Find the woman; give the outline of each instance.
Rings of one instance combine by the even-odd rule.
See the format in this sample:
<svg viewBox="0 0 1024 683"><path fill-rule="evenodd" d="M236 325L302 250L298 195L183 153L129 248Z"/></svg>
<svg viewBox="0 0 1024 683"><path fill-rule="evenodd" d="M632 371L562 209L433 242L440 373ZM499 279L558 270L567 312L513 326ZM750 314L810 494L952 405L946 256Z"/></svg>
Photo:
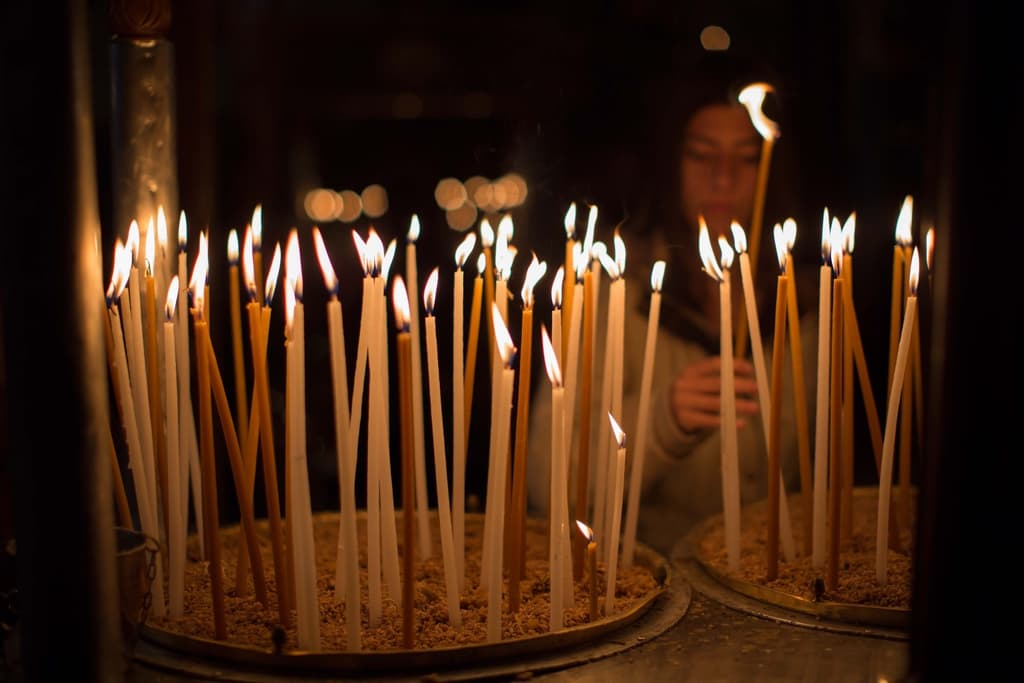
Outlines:
<svg viewBox="0 0 1024 683"><path fill-rule="evenodd" d="M764 78L729 56L708 54L674 106L660 99L664 123L649 127L655 132L645 164L652 174L643 180L651 193L646 215L628 218L627 226L645 226L647 239L629 233L624 236L630 251L625 327L630 333L646 330L650 291L650 266L657 258L667 261L651 394L637 539L665 553L697 522L722 511L719 325L719 284L703 271L698 249L698 227L703 217L718 255L717 238L720 234L733 243L730 225L734 220L747 229L751 222L762 141L736 96L741 86ZM753 364L748 357L734 359L741 499L744 504L767 497L767 451ZM536 391L531 417L530 501L533 514L545 514L549 503L550 392ZM766 212L756 288L765 343L765 362L771 366L771 330L778 265L770 226L783 220ZM628 447L636 442L636 426L644 348L643 338L633 338L624 345L623 416L616 416L628 438L627 479L635 456ZM787 352L782 409L782 464L787 493L796 492L799 479L791 371ZM601 377L595 374L591 416L590 461L595 463L602 430L609 430L608 418L600 414ZM813 368L816 346L814 320L805 320L801 332L804 368ZM733 269L733 311L743 311L738 262ZM603 358L604 333L596 334L596 359ZM806 396L814 398L814 386L808 386ZM577 438L571 456L576 458ZM609 300L605 291L599 302Z"/></svg>

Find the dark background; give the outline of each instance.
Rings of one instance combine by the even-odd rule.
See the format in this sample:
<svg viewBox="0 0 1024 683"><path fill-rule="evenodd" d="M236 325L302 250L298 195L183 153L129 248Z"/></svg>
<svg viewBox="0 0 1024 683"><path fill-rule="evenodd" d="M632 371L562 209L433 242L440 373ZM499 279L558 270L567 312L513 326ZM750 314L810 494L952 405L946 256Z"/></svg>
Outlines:
<svg viewBox="0 0 1024 683"><path fill-rule="evenodd" d="M599 205L598 237L610 242L612 227L622 222L627 235L647 228L634 222L637 182L646 176L640 143L664 96L685 79L700 52L700 30L711 23L728 30L733 49L767 64L776 74L784 128L774 150L769 196L789 198L787 206L769 205L764 220L767 246L772 224L790 215L798 220L798 249L817 254L823 208L842 218L857 212L856 299L877 404L884 411L893 230L904 195L915 196L915 242L923 242L923 226L933 223L934 164L930 142L935 136L942 18L916 3L851 2L563 3L554 9L539 1L491 6L476 3L173 2L170 35L176 56L177 146L180 202L189 219L191 264L198 229L209 228L211 240L211 291L214 341L230 392L231 360L224 247L229 229L243 232L256 204L263 204L265 257L293 226L300 229L306 286L308 436L315 506L337 506L332 411L323 305L325 298L302 198L313 187L356 190L377 182L388 190L389 210L381 217L321 223L340 280L351 374L361 301L360 276L350 231L375 227L386 241L399 238L392 275L405 273L404 236L414 212L423 223L418 253L420 287L433 267L440 266L439 319L443 403L449 406L451 259L462 234L448 228L432 193L439 179L520 173L528 182L529 196L512 212L520 254L512 272L511 332L518 339L519 291L531 249L550 266L537 291L536 325L549 320L549 281L563 254L562 216L571 201L579 204L581 233L588 202ZM94 80L105 254L126 229L111 225L109 150L110 84L100 75ZM487 401L477 400L470 440L467 493L484 493ZM270 365L279 423L283 425L283 306L279 286L271 331ZM858 403L857 477L863 484L877 481L863 411ZM110 33L103 3L94 8L96 64L108 63ZM477 372L477 397L487 397L489 381L482 353ZM221 473L223 513L231 517L230 475ZM544 368L536 355L531 380L540 387ZM430 455L429 408L425 408L427 451ZM475 269L470 262L466 278L468 298ZM391 452L398 463L397 423ZM629 267L647 270L651 264L633 260Z"/></svg>

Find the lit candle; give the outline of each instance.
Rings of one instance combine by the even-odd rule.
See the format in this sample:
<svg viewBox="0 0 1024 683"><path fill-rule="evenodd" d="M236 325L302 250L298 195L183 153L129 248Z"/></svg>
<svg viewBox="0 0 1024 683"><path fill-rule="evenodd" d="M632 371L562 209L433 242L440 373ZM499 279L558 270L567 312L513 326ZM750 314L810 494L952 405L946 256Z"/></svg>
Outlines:
<svg viewBox="0 0 1024 683"><path fill-rule="evenodd" d="M636 541L639 506L648 428L650 418L649 414L650 398L661 303L661 291L666 264L662 259L653 264L651 272L651 293L642 369L637 422L637 436L631 470L623 539L622 562L625 567L633 566Z"/></svg>
<svg viewBox="0 0 1024 683"><path fill-rule="evenodd" d="M164 357L166 374L164 403L167 407L165 436L168 461L168 505L169 509L168 528L169 588L170 612L172 617L181 617L183 613L186 539L185 527L181 509L181 482L178 419L177 375L175 353L175 316L179 285L178 277L174 275L168 288L165 307L165 320L163 325L164 341Z"/></svg>
<svg viewBox="0 0 1024 683"><path fill-rule="evenodd" d="M419 548L420 555L425 559L432 557L432 546L429 522L426 472L421 349L418 299L414 295L410 301L410 342L412 357L412 397L415 477L415 486ZM413 213L407 233L406 250L406 278L409 288L414 292L418 291L418 279L416 249L416 242L420 233L420 222L417 215Z"/></svg>
<svg viewBox="0 0 1024 683"><path fill-rule="evenodd" d="M396 352L398 361L401 447L402 505L403 513L402 582L402 624L403 644L406 649L413 648L415 637L414 597L415 593L415 531L414 452L412 378L411 342L409 328L409 298L401 276L396 276L392 288L395 324L398 331Z"/></svg>
<svg viewBox="0 0 1024 683"><path fill-rule="evenodd" d="M897 352L892 385L889 396L883 444L883 452L877 516L876 539L876 578L881 585L887 584L887 568L889 524L888 524L895 440L895 432L908 359L910 352L912 334L917 305L917 288L919 276L919 255L916 247L911 257L908 280L908 293L905 311Z"/></svg>
<svg viewBox="0 0 1024 683"><path fill-rule="evenodd" d="M534 254L525 276L521 294L522 305L521 326L521 346L518 371L519 383L516 399L516 428L513 463L512 500L509 535L510 556L508 560L509 572L509 608L512 613L518 612L520 596L520 580L525 566L526 540L526 489L528 432L532 363L532 343L534 288L546 271L546 262L540 262Z"/></svg>
<svg viewBox="0 0 1024 683"><path fill-rule="evenodd" d="M564 226L566 233L564 272L571 274L575 272L574 250L576 243L576 203L572 202L566 212L564 219ZM571 276L563 279L562 286L563 290L559 297L563 307L571 311L575 279ZM561 341L555 338L554 326L552 332L552 340L558 353L558 357L561 363L566 357L567 350Z"/></svg>
<svg viewBox="0 0 1024 683"><path fill-rule="evenodd" d="M552 329L551 334L552 343L554 347L556 355L556 359L561 363L564 356L562 328L562 312L563 292L566 287L565 282L565 267L560 265L553 278L551 291L552 313L551 325Z"/></svg>
<svg viewBox="0 0 1024 683"><path fill-rule="evenodd" d="M151 220L150 229L146 232L144 269L145 287L145 306L144 317L146 322L144 342L151 429L157 466L156 472L160 505L163 523L160 528L162 539L166 539L168 534L169 507L168 502L168 479L166 445L164 434L164 417L160 386L161 376L158 343L158 332L155 276L156 232Z"/></svg>
<svg viewBox="0 0 1024 683"><path fill-rule="evenodd" d="M563 433L564 423L564 391L557 353L558 347L554 345L542 324L541 334L546 373L551 384L552 415L549 496L549 550L550 632L558 631L564 627L564 583L561 579L565 573L566 552L568 547L566 469L566 460Z"/></svg>
<svg viewBox="0 0 1024 683"><path fill-rule="evenodd" d="M444 419L441 399L435 306L439 271L436 267L431 273L424 288L424 307L428 374L437 504L440 536L445 577L446 593L450 623L455 628L461 628L460 591L457 579L447 475L447 454L444 435Z"/></svg>
<svg viewBox="0 0 1024 683"><path fill-rule="evenodd" d="M823 213L821 244L822 264L819 271L817 372L814 473L812 541L812 567L819 571L824 567L825 559L826 520L825 511L826 506L828 447L829 364L832 269L830 265L831 251L829 214L827 207Z"/></svg>
<svg viewBox="0 0 1024 683"><path fill-rule="evenodd" d="M621 515L624 484L624 474L626 454L625 441L625 434L609 412L608 416L617 446L614 480L614 492L611 508L612 513L610 533L608 539L610 550L608 554L605 611L606 617L614 613L618 560L619 536L621 525Z"/></svg>
<svg viewBox="0 0 1024 683"><path fill-rule="evenodd" d="M242 448L246 450L246 436L248 429L248 418L246 402L248 395L246 383L242 337L239 259L239 244L236 230L231 229L228 236L227 248L229 267L229 297L232 335L236 413L236 421Z"/></svg>
<svg viewBox="0 0 1024 683"><path fill-rule="evenodd" d="M488 498L486 507L494 513L489 517L494 530L484 536L490 541L488 549L489 560L485 563L490 574L486 579L488 595L487 630L489 642L501 641L502 581L502 553L509 429L515 372L513 368L513 361L516 350L509 333L495 304L492 304L491 318L494 329L496 350L500 356L502 367L500 392L494 413L500 418L491 426L495 432L488 467L494 474L493 498Z"/></svg>
<svg viewBox="0 0 1024 683"><path fill-rule="evenodd" d="M594 285L594 272L587 260L583 276L584 283L583 298L583 348L581 357L579 446L577 462L576 481L575 518L586 517L588 504L589 482L589 450L593 349L596 308L596 289ZM590 259L597 213L597 207L591 205L583 251L586 259ZM573 545L573 575L577 580L582 576L583 564L583 546L578 542Z"/></svg>
<svg viewBox="0 0 1024 683"><path fill-rule="evenodd" d="M254 208L250 221L250 225L252 229L253 243L254 272L256 279L257 292L265 289L263 281L262 236L262 204L257 204Z"/></svg>
<svg viewBox="0 0 1024 683"><path fill-rule="evenodd" d="M589 578L589 618L592 623L597 621L599 617L599 611L597 581L597 545L594 532L591 528L580 520L576 520L577 526L586 545L586 553Z"/></svg>
<svg viewBox="0 0 1024 683"><path fill-rule="evenodd" d="M729 569L734 572L739 569L740 553L741 505L740 496L735 395L735 380L732 350L731 321L731 296L724 271L715 258L707 224L701 215L699 223L699 251L704 271L719 284L720 312L720 346L721 372L720 393L721 415L721 444L720 448L724 527ZM734 253L722 237L719 242L722 253L722 266L726 268L731 265Z"/></svg>
<svg viewBox="0 0 1024 683"><path fill-rule="evenodd" d="M563 375L565 387L565 402L563 439L565 439L565 451L567 455L567 467L571 468L572 441L575 434L574 423L576 388L578 379L579 353L580 344L579 342L584 293L583 276L584 270L589 268L581 243L577 242L574 252L574 269L571 274L574 280L572 306L569 312L568 342L566 346L567 350L564 363L566 369Z"/></svg>
<svg viewBox="0 0 1024 683"><path fill-rule="evenodd" d="M612 410L612 396L616 379L616 367L621 356L618 343L618 332L621 328L617 306L618 302L617 291L621 281L620 272L614 259L605 250L597 255L601 265L608 274L610 281L610 294L606 321L604 365L602 375L601 414L606 414ZM595 490L593 509L595 537L604 539L608 528L606 507L611 494L611 478L608 471L612 460L611 454L610 433L606 430L599 430L598 439L598 446L594 454ZM605 548L611 547L605 543Z"/></svg>
<svg viewBox="0 0 1024 683"><path fill-rule="evenodd" d="M360 337L366 339L365 346L361 340L360 344L365 350L366 366L361 365L357 358L356 388L361 389L361 376L360 367L365 367L372 377L368 387L367 472L367 557L369 627L378 628L382 614L381 551L381 517L380 486L382 423L383 382L378 361L379 343L379 321L381 310L382 293L380 267L383 256L383 244L372 227L365 245L364 264L370 276L368 298L364 299L365 315ZM359 423L356 412L362 404L362 393L354 393L353 406L354 431L358 431Z"/></svg>
<svg viewBox="0 0 1024 683"><path fill-rule="evenodd" d="M492 309L491 305L495 300L495 263L492 251L495 241L495 232L486 216L481 219L480 228L480 237L483 257L485 262L484 275L484 291L483 314L489 317ZM486 327L489 343L488 364L493 358L494 352L493 325L488 319Z"/></svg>
<svg viewBox="0 0 1024 683"><path fill-rule="evenodd" d="M903 285L906 273L906 248L912 241L911 225L913 209L913 198L908 194L904 199L897 220L895 231L895 240L893 254L893 263L891 295L889 344L889 359L887 381L887 388L891 390L894 375L895 359L897 351L900 320L903 309Z"/></svg>
<svg viewBox="0 0 1024 683"><path fill-rule="evenodd" d="M453 515L452 533L454 542L454 569L458 591L462 590L464 581L465 529L465 475L466 465L467 415L465 378L464 333L464 266L476 243L476 233L468 233L455 251L454 293L453 298L453 317L452 426L453 460L452 511ZM474 311L479 324L478 312Z"/></svg>
<svg viewBox="0 0 1024 683"><path fill-rule="evenodd" d="M765 83L752 83L743 88L738 95L738 100L747 110L753 125L762 138L762 147L758 168L751 222L750 251L753 269L757 267L767 184L774 142L781 134L778 124L763 114L762 107L767 93L773 91L772 85ZM749 320L749 313L747 319L739 318L737 326L736 347L736 354L741 357L745 355L747 332L744 327Z"/></svg>
<svg viewBox="0 0 1024 683"><path fill-rule="evenodd" d="M785 347L786 321L786 293L790 283L785 273L788 256L787 241L780 225L776 224L774 233L780 269L777 284L771 388L771 404L769 424L768 465L768 528L766 554L767 580L772 581L776 579L778 574L779 530L779 517L778 512L782 494L781 485L781 391L783 362Z"/></svg>
<svg viewBox="0 0 1024 683"><path fill-rule="evenodd" d="M402 589L400 579L400 562L398 548L397 525L394 500L394 491L390 452L390 402L387 398L391 385L389 378L387 318L386 293L385 289L396 250L397 240L392 238L380 261L380 276L378 285L380 290L378 318L379 328L379 340L377 357L382 385L381 389L384 400L380 402L382 428L380 441L381 465L378 481L381 512L381 539L382 563L386 584L395 600L401 605Z"/></svg>
<svg viewBox="0 0 1024 683"><path fill-rule="evenodd" d="M468 439L469 428L471 423L477 352L479 336L480 319L482 314L481 301L486 264L485 254L481 253L477 259L477 276L474 281L474 286L470 310L470 321L468 337L468 350L466 355L465 396L464 404L465 418L465 433Z"/></svg>
<svg viewBox="0 0 1024 683"><path fill-rule="evenodd" d="M193 305L192 314L196 346L199 405L200 439L204 520L207 543L208 569L210 577L211 596L214 618L214 635L217 640L225 640L226 628L220 535L219 528L215 463L214 454L212 414L209 367L209 356L203 352L206 326L204 301L208 258L205 236L201 234L199 251L190 282Z"/></svg>
<svg viewBox="0 0 1024 683"><path fill-rule="evenodd" d="M346 633L348 650L355 651L361 650L361 637L359 561L355 491L356 455L349 436L349 410L348 381L342 310L338 297L339 283L320 230L315 226L312 231L318 260L328 294L327 314L334 400L335 442L339 487L340 512L335 575L335 599L340 602L343 597L346 605Z"/></svg>
<svg viewBox="0 0 1024 683"><path fill-rule="evenodd" d="M306 651L320 651L320 622L313 526L306 448L305 380L303 282L297 230L291 229L285 251L286 305L286 383L288 391L286 407L287 413L288 457L290 469L288 485L291 503L286 520L291 529L291 548L295 570L294 579L296 598L295 604L298 646Z"/></svg>
<svg viewBox="0 0 1024 683"><path fill-rule="evenodd" d="M830 243L832 254L832 266L835 276L833 281L832 300L830 386L830 454L829 471L828 556L826 564L826 587L832 590L838 588L838 578L841 510L841 467L840 460L842 432L841 418L842 362L844 290L844 283L841 270L842 256L841 240L833 239Z"/></svg>

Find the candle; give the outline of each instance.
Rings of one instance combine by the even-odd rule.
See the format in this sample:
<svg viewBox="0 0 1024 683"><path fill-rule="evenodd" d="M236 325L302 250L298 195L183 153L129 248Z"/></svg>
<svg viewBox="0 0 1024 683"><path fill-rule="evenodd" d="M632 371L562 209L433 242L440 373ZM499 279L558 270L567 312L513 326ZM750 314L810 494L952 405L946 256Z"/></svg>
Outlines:
<svg viewBox="0 0 1024 683"><path fill-rule="evenodd" d="M753 269L757 267L767 184L774 142L781 134L778 124L763 114L762 108L766 94L773 91L772 85L765 83L752 83L741 89L737 99L746 109L753 125L762 138L762 147L758 168L751 222L750 252ZM741 357L746 354L746 344L747 332L744 328L749 321L749 313L747 319L738 318L736 334L736 354Z"/></svg>
<svg viewBox="0 0 1024 683"><path fill-rule="evenodd" d="M291 531L291 551L294 567L296 625L298 646L305 651L318 651L320 647L320 622L313 529L306 450L305 380L303 285L297 230L291 229L285 251L286 303L286 383L288 395L286 399L289 473L288 490L291 503L286 519Z"/></svg>
<svg viewBox="0 0 1024 683"><path fill-rule="evenodd" d="M592 623L597 621L599 617L599 611L597 581L597 544L595 539L595 535L592 529L580 520L576 520L577 526L586 545L586 553L589 578L589 618Z"/></svg>
<svg viewBox="0 0 1024 683"><path fill-rule="evenodd" d="M844 283L841 272L842 252L839 240L831 241L832 259L832 267L836 277L833 281L832 300L830 386L830 438L828 540L828 556L826 564L826 587L834 591L838 586L841 504L840 452L841 448L841 385L843 331Z"/></svg>
<svg viewBox="0 0 1024 683"><path fill-rule="evenodd" d="M621 356L617 351L617 330L621 329L618 317L616 290L621 278L616 261L604 250L598 256L601 265L608 274L611 281L609 303L606 319L604 366L602 374L601 413L606 414L612 410L612 397L616 371L616 358ZM595 453L595 490L593 510L595 538L604 538L608 527L606 505L610 496L611 479L608 475L611 458L609 433L605 430L600 430L598 436L598 446Z"/></svg>
<svg viewBox="0 0 1024 683"><path fill-rule="evenodd" d="M403 512L402 583L402 630L404 647L409 650L414 646L415 632L414 598L415 594L415 529L414 454L412 378L411 342L409 328L409 299L401 276L396 276L392 287L395 322L397 330L397 356L398 360L401 445L402 504Z"/></svg>
<svg viewBox="0 0 1024 683"><path fill-rule="evenodd" d="M889 349L889 359L887 381L887 388L891 393L897 349L901 315L903 310L903 288L907 265L905 259L906 251L904 247L910 244L912 239L911 226L913 207L913 198L908 194L904 199L897 220L895 231L895 242L893 252L893 261L890 314Z"/></svg>
<svg viewBox="0 0 1024 683"><path fill-rule="evenodd" d="M509 535L511 552L508 559L509 573L509 610L514 613L519 611L520 591L519 583L525 567L526 541L526 490L528 430L530 398L530 379L532 375L532 343L534 288L546 271L546 262L540 262L534 254L525 276L521 294L522 307L521 326L521 349L519 355L519 384L516 399L516 428L513 465L512 500Z"/></svg>
<svg viewBox="0 0 1024 683"><path fill-rule="evenodd" d="M425 559L429 559L432 555L425 458L425 446L421 348L418 303L417 297L413 296L410 301L410 336L412 380L411 388L414 447L415 481L415 500L419 537L419 553ZM413 213L407 233L406 252L406 277L409 287L414 292L418 291L418 279L416 249L416 242L420 233L420 222L417 215Z"/></svg>
<svg viewBox="0 0 1024 683"><path fill-rule="evenodd" d="M588 504L590 416L591 405L592 360L596 309L595 304L596 293L593 272L589 260L585 262L583 298L583 347L581 360L579 445L576 476L575 518L582 518L586 516ZM590 258L597 212L595 206L591 206L583 251L586 259ZM573 575L577 580L582 576L583 564L583 546L578 542L573 545Z"/></svg>
<svg viewBox="0 0 1024 683"><path fill-rule="evenodd" d="M552 410L549 497L549 550L550 632L558 631L564 627L564 583L560 578L564 576L567 545L567 517L566 460L563 435L564 421L564 390L557 355L558 348L548 336L546 328L542 325L541 334L546 373L550 382Z"/></svg>
<svg viewBox="0 0 1024 683"><path fill-rule="evenodd" d="M495 304L492 304L491 318L494 329L496 350L502 363L501 384L495 412L499 419L491 426L496 435L492 442L489 464L489 469L494 472L494 497L487 500L488 509L495 511L490 520L494 529L484 537L490 541L488 550L489 559L486 564L490 574L486 579L488 595L487 630L489 642L501 641L502 577L502 548L508 450L509 426L515 372L513 368L513 361L516 350L509 333Z"/></svg>
<svg viewBox="0 0 1024 683"><path fill-rule="evenodd" d="M781 465L781 393L783 360L785 347L786 319L786 299L789 280L785 273L788 255L787 242L780 225L775 224L775 238L780 270L777 285L771 388L771 404L769 424L768 463L768 526L766 554L767 580L772 581L777 578L778 570L779 517L777 513L782 493L780 485Z"/></svg>
<svg viewBox="0 0 1024 683"><path fill-rule="evenodd" d="M246 451L246 439L248 420L246 401L248 396L244 364L244 358L242 338L239 257L239 247L237 231L233 229L229 231L227 247L229 267L229 297L231 321L236 413L236 422L243 451Z"/></svg>
<svg viewBox="0 0 1024 683"><path fill-rule="evenodd" d="M379 353L379 322L381 310L382 293L380 267L383 256L383 243L372 229L366 243L366 261L372 277L369 294L369 304L366 316L366 326L361 336L366 335L367 363L372 381L369 386L367 445L367 556L369 626L376 629L380 622L382 611L381 554L381 510L380 495L381 447L383 424L383 386L378 359Z"/></svg>
<svg viewBox="0 0 1024 683"><path fill-rule="evenodd" d="M564 217L564 227L566 232L565 255L563 268L565 273L575 273L574 251L576 243L576 217L577 211L575 202L571 202ZM560 300L565 308L571 310L575 282L573 277L564 278L561 284L562 290ZM567 338L563 341L555 338L555 330L553 326L552 331L552 339L560 361L566 357L567 349L563 344L567 343Z"/></svg>
<svg viewBox="0 0 1024 683"><path fill-rule="evenodd" d="M476 233L468 233L456 250L453 294L452 397L452 427L453 461L452 509L453 515L452 532L454 543L454 571L460 593L464 582L464 551L466 440L467 434L465 429L467 410L465 399L464 313L464 266L476 243Z"/></svg>
<svg viewBox="0 0 1024 683"><path fill-rule="evenodd" d="M881 585L887 584L888 525L896 426L910 348L917 305L917 289L919 274L919 254L915 247L911 258L908 279L908 293L905 312L897 351L892 385L889 396L883 444L883 452L877 516L876 539L876 578Z"/></svg>
<svg viewBox="0 0 1024 683"><path fill-rule="evenodd" d="M444 420L441 398L435 310L436 295L439 271L436 267L430 275L424 289L424 305L428 374L437 504L442 555L445 575L446 595L450 622L454 628L461 628L460 592L456 570L451 514L449 504L446 450L444 435Z"/></svg>
<svg viewBox="0 0 1024 683"><path fill-rule="evenodd" d="M699 226L699 251L704 271L719 284L720 314L721 375L720 390L721 418L721 444L720 448L723 507L723 516L728 562L731 571L738 571L740 556L740 524L741 504L740 499L734 373L731 332L731 297L723 270L715 259L707 224L700 215ZM723 237L719 242L722 253L722 265L728 267L732 262L733 252Z"/></svg>
<svg viewBox="0 0 1024 683"><path fill-rule="evenodd" d="M623 410L624 356L625 331L624 316L626 289L625 269L626 259L626 247L617 227L613 236L615 251L615 262L617 277L610 286L610 309L614 311L616 321L612 338L615 350L613 356L611 406L611 413L621 415ZM618 509L607 508L607 516L617 515L621 518L622 510L620 505ZM610 449L605 451L609 461L605 469L611 469L610 461L613 454ZM606 500L615 495L613 491L606 494ZM612 522L605 520L605 528L610 527ZM612 477L608 477L610 485Z"/></svg>
<svg viewBox="0 0 1024 683"><path fill-rule="evenodd" d="M382 427L380 444L381 456L381 466L378 481L381 510L381 545L384 576L392 596L401 604L402 589L399 570L400 566L390 451L390 402L386 398L390 390L388 354L387 312L385 288L396 250L397 240L392 238L380 262L380 276L378 285L380 290L378 318L379 329L378 360L382 385L382 395L385 399L379 405L381 411L380 420Z"/></svg>
<svg viewBox="0 0 1024 683"><path fill-rule="evenodd" d="M652 290L650 300L637 415L637 440L632 463L623 538L622 562L625 567L633 566L636 541L639 506L645 456L647 434L650 418L649 414L651 387L661 303L661 291L665 269L665 261L659 260L652 266L650 282Z"/></svg>
<svg viewBox="0 0 1024 683"><path fill-rule="evenodd" d="M480 228L480 234L482 253L485 262L484 275L484 295L483 314L489 317L492 309L491 305L495 300L495 264L492 251L495 241L495 232L486 216L481 219ZM487 329L489 344L488 363L493 359L494 352L493 325L488 319Z"/></svg>
<svg viewBox="0 0 1024 683"><path fill-rule="evenodd" d="M567 286L565 283L565 267L560 265L553 278L551 292L552 311L551 328L551 338L556 355L556 359L561 363L564 356L562 325L562 303L564 290Z"/></svg>
<svg viewBox="0 0 1024 683"><path fill-rule="evenodd" d="M253 246L254 272L256 279L255 283L257 291L266 290L262 280L263 276L262 241L262 204L257 204L254 208L250 221L250 225L252 230Z"/></svg>
<svg viewBox="0 0 1024 683"><path fill-rule="evenodd" d="M160 387L161 370L159 366L158 331L154 269L155 265L155 230L151 223L150 228L146 233L144 270L145 274L145 308L144 315L146 324L144 342L151 429L157 466L156 475L163 523L160 528L162 538L167 539L169 514L167 482L168 478L166 444L164 434L164 418Z"/></svg>
<svg viewBox="0 0 1024 683"><path fill-rule="evenodd" d="M614 613L618 559L619 538L624 481L624 472L626 455L625 442L625 435L613 416L609 412L608 416L617 446L614 481L614 493L611 509L612 513L611 528L608 540L610 547L607 565L607 578L605 608L605 615L609 616Z"/></svg>
<svg viewBox="0 0 1024 683"><path fill-rule="evenodd" d="M818 325L815 440L812 539L812 567L819 571L824 567L825 559L826 520L825 513L827 484L829 379L829 362L832 271L829 262L831 254L830 225L827 207L823 215L821 245L823 263L819 270Z"/></svg>
<svg viewBox="0 0 1024 683"><path fill-rule="evenodd" d="M190 282L193 305L192 314L197 353L197 367L198 385L203 507L212 603L214 619L214 637L218 640L226 639L226 626L217 497L209 368L209 356L203 352L206 326L204 305L207 262L206 241L201 233L199 252Z"/></svg>
<svg viewBox="0 0 1024 683"><path fill-rule="evenodd" d="M481 312L481 297L483 286L483 272L485 265L484 254L479 254L477 261L477 276L474 280L473 292L470 308L470 322L468 339L469 347L465 361L464 394L463 404L464 422L463 438L467 441L472 413L472 402ZM453 496L453 504L455 516L454 532L460 589L465 588L465 479L466 465L464 457L460 462L454 464L455 492Z"/></svg>
<svg viewBox="0 0 1024 683"><path fill-rule="evenodd" d="M472 402L474 386L478 343L481 314L481 297L486 266L485 254L481 253L477 259L477 277L474 282L474 287L470 309L471 313L468 340L469 345L466 357L466 375L464 383L465 391L464 409L465 413L465 431L468 440L469 429L472 415Z"/></svg>
<svg viewBox="0 0 1024 683"><path fill-rule="evenodd" d="M335 577L335 599L340 602L343 598L346 606L346 628L347 646L350 651L361 651L361 639L359 555L355 490L356 455L349 436L349 404L342 308L338 297L339 283L320 231L314 226L312 233L320 267L328 294L327 313L334 401L335 443L338 474L340 508Z"/></svg>
<svg viewBox="0 0 1024 683"><path fill-rule="evenodd" d="M165 437L168 460L168 529L169 587L170 613L172 617L181 617L183 613L186 538L185 527L180 508L181 499L180 490L182 485L180 479L177 380L175 352L175 313L180 282L175 274L169 285L165 305L165 320L163 326L164 339L165 383L165 404L167 408Z"/></svg>
<svg viewBox="0 0 1024 683"><path fill-rule="evenodd" d="M576 387L578 376L579 350L579 341L583 302L583 272L588 266L583 254L583 245L577 242L574 253L573 286L572 306L570 310L565 361L566 370L563 376L565 385L564 437L566 441L565 449L567 454L571 454L573 437L575 432L573 423L574 419ZM567 455L567 467L571 467L571 457Z"/></svg>

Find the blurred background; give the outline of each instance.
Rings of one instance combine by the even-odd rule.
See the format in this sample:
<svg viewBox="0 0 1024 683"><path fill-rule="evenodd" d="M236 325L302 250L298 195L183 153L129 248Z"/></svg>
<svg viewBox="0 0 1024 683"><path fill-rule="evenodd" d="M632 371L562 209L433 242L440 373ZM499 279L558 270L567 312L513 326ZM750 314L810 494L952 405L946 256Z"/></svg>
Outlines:
<svg viewBox="0 0 1024 683"><path fill-rule="evenodd" d="M450 302L454 250L467 231L507 213L513 217L518 255L511 280L513 325L518 325L519 290L531 250L550 265L548 275L537 288L538 320L547 320L549 279L560 262L564 241L563 217L571 201L581 206L580 227L588 202L599 206L598 237L609 241L614 225L643 232L646 226L633 224L635 192L647 176L640 148L661 101L688 76L703 50L724 48L755 58L776 72L781 135L775 146L768 198L786 196L789 206L769 202L764 227L791 216L798 221L798 248L817 254L823 208L842 218L857 212L856 295L864 342L878 401L884 403L892 245L897 214L906 194L915 196L915 244L932 218L936 184L932 144L937 128L940 36L942 19L919 2L672 2L552 3L248 1L179 0L173 3L169 39L174 43L179 195L191 231L208 229L211 241L211 306L226 317L225 246L229 229L243 233L256 205L262 205L265 254L297 227L303 248L307 315L307 367L328 367L321 281L309 228L321 227L339 277L350 360L355 355L362 274L350 233L366 236L370 226L399 245L392 274L404 274L404 238L414 213L422 224L417 253L421 287L432 267L440 266L439 302ZM307 381L310 449L315 501L336 506L331 388L314 378ZM99 77L94 81L105 255L128 228L112 224L110 151L111 83ZM468 491L482 494L487 434L471 430ZM283 314L276 297L270 352L271 376L283 382ZM94 4L96 64L110 61L106 3ZM857 477L876 477L861 412ZM228 325L213 325L213 337L226 375L231 371ZM451 377L448 341L441 343L442 377ZM477 391L486 397L488 374L480 364ZM450 314L440 313L438 329L450 329ZM543 364L537 361L532 380L543 378ZM467 297L475 267L467 265ZM474 413L477 426L488 416Z"/></svg>

